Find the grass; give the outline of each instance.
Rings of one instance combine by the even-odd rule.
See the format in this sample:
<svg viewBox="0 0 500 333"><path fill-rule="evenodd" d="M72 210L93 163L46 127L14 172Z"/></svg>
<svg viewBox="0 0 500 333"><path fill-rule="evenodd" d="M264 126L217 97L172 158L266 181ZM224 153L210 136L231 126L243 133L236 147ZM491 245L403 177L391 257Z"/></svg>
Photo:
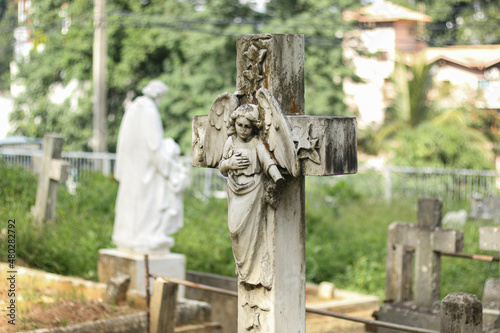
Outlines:
<svg viewBox="0 0 500 333"><path fill-rule="evenodd" d="M0 180L0 199L7 204L0 207L0 211L6 223L8 219L16 219L16 263L60 274L80 276L89 279L96 279L96 269L98 254L98 249L112 246L110 236L112 231L117 184L101 175L94 175L87 177L82 177L82 182L77 195L73 196L67 192L65 187L60 186L58 191L57 216L55 221L47 222L41 227L37 226L30 212L35 200L37 179L28 171L10 168L4 165L0 165L0 174L4 175ZM1 253L0 260L6 261L6 242L0 242Z"/></svg>
<svg viewBox="0 0 500 333"><path fill-rule="evenodd" d="M365 191L342 180L331 186L321 186L309 181L306 187L306 272L308 282L332 281L340 288L374 294L384 298L385 278L385 250L388 225L395 221L415 223L417 215L417 202L413 199L398 199L388 204L381 196L367 195ZM0 213L6 225L8 219L16 219L17 263L59 274L80 276L87 279L96 280L98 249L113 247L111 242L117 186L115 180L96 174L82 178L76 195L70 195L64 187L59 187L56 221L45 223L43 228L37 229L29 211L34 202L36 191L36 177L25 171L8 167L0 163L0 199L5 204L0 207ZM185 227L175 235L176 244L172 251L186 255L188 269L225 275L234 276L234 264L227 225L227 200L210 198L205 201L197 199L193 190L187 190L184 197ZM442 261L441 297L452 292L468 292L481 297L485 279L499 276L499 264L444 257ZM464 253L498 254L478 250L478 228L481 224L469 220L464 227L465 243ZM6 261L6 245L0 232L0 260ZM444 211L465 208L463 202L445 206Z"/></svg>

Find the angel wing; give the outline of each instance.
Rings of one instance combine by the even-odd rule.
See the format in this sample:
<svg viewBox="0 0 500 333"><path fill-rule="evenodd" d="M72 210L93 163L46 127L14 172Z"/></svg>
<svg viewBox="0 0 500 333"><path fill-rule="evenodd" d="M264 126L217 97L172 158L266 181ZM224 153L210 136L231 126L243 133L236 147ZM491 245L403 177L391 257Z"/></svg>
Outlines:
<svg viewBox="0 0 500 333"><path fill-rule="evenodd" d="M273 153L277 163L295 177L299 175L299 162L292 137L291 127L274 96L265 88L260 88L255 94L260 106L264 111L264 118L266 135L270 150Z"/></svg>
<svg viewBox="0 0 500 333"><path fill-rule="evenodd" d="M224 145L227 138L227 123L231 114L239 105L239 100L236 95L228 93L224 93L219 95L212 104L208 118L208 123L203 146L204 147L205 159L207 166L216 168L222 157Z"/></svg>

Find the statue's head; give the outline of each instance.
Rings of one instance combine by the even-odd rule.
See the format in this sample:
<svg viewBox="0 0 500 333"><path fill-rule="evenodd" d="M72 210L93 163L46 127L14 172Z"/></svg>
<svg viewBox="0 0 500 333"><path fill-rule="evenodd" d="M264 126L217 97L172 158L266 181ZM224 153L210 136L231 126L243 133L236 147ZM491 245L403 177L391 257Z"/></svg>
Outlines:
<svg viewBox="0 0 500 333"><path fill-rule="evenodd" d="M158 80L152 80L142 91L144 95L156 101L157 102L167 93L168 89L168 87L162 82Z"/></svg>
<svg viewBox="0 0 500 333"><path fill-rule="evenodd" d="M242 117L246 118L252 125L255 131L259 131L262 127L262 123L259 117L259 111L257 105L251 104L244 104L239 106L236 110L231 113L230 118L228 122L228 135L231 135L235 133L235 122L237 118Z"/></svg>

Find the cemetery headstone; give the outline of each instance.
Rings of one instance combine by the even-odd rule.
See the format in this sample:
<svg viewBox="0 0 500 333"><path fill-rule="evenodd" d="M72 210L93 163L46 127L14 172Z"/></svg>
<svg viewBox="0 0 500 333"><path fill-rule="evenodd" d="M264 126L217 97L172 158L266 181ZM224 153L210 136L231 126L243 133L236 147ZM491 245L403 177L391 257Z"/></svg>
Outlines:
<svg viewBox="0 0 500 333"><path fill-rule="evenodd" d="M104 300L110 304L117 305L122 302L126 300L126 296L130 282L130 276L127 275L120 272L118 272L108 281L107 288L105 294Z"/></svg>
<svg viewBox="0 0 500 333"><path fill-rule="evenodd" d="M115 169L115 177L120 183L116 202L113 240L118 249L100 249L99 254L98 273L100 282L107 282L117 271L131 276L130 288L134 289L145 290L144 264L144 254L149 254L150 270L161 275L181 279L185 279L185 257L180 254L171 253L170 249L174 243L172 235L183 226L183 194L188 178L188 169L180 162L180 149L173 139L164 139L163 127L158 108L158 103L167 91L167 86L159 81L152 81L143 90L144 95L135 99L127 108L120 127L117 146L117 157ZM181 296L185 288L179 288Z"/></svg>
<svg viewBox="0 0 500 333"><path fill-rule="evenodd" d="M469 217L475 219L489 220L495 223L500 223L500 196L496 195L488 194L485 198L480 194L474 193L472 200L471 207L471 212L469 213Z"/></svg>
<svg viewBox="0 0 500 333"><path fill-rule="evenodd" d="M377 313L377 319L385 321L413 326L418 326L430 329L439 329L440 274L441 264L441 252L457 253L463 249L463 232L441 228L442 206L441 200L437 198L418 198L418 220L417 224L397 222L390 224L388 233L386 272L386 303ZM392 330L380 329L376 332L395 332Z"/></svg>
<svg viewBox="0 0 500 333"><path fill-rule="evenodd" d="M483 306L486 312L484 318L485 326L500 330L500 278L491 278L486 281L483 294ZM479 230L479 246L481 250L495 251L500 252L500 227L481 227ZM493 311L486 311L491 310Z"/></svg>
<svg viewBox="0 0 500 333"><path fill-rule="evenodd" d="M263 34L240 36L237 42L237 90L234 94L226 93L219 96L214 102L208 116L198 116L193 119L193 165L201 167L218 167L221 172L228 177L228 222L238 278L238 332L305 332L305 260L304 175L328 176L355 173L357 169L356 121L353 117L320 117L304 116L304 35L283 35Z"/></svg>
<svg viewBox="0 0 500 333"><path fill-rule="evenodd" d="M462 293L454 293L446 296L441 303L441 319L440 332L453 333L483 333L482 316L482 305L478 298L474 295Z"/></svg>
<svg viewBox="0 0 500 333"><path fill-rule="evenodd" d="M46 134L44 137L43 154L41 159L35 162L36 168L39 175L35 207L31 208L36 220L39 224L46 220L54 220L56 215L56 207L58 183L66 180L68 176L70 167L69 162L63 161L61 157L64 140L62 136L55 134Z"/></svg>

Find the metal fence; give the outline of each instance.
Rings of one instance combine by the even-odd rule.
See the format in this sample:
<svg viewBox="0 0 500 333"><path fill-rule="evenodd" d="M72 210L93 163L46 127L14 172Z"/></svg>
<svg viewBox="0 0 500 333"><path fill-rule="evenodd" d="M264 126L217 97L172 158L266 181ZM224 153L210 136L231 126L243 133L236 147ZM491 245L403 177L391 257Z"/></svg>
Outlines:
<svg viewBox="0 0 500 333"><path fill-rule="evenodd" d="M483 196L490 195L500 195L500 173L495 171L461 170L423 168L401 167L368 168L361 165L357 174L332 177L306 177L306 188L318 186L326 187L335 185L341 181L352 186L354 190L367 196L384 197L388 200L399 197L439 196L445 201L470 201L475 193ZM113 173L115 164L115 154L108 153L62 152L62 158L71 163L71 180L77 182L81 175L91 172L101 172L107 175ZM195 190L195 194L201 197L217 196L225 196L226 186L225 178L215 169L191 168L191 157L186 156L182 158L184 164L190 168L190 187ZM10 164L17 164L27 169L31 168L33 156L42 154L42 151L16 150L1 150L0 158Z"/></svg>

